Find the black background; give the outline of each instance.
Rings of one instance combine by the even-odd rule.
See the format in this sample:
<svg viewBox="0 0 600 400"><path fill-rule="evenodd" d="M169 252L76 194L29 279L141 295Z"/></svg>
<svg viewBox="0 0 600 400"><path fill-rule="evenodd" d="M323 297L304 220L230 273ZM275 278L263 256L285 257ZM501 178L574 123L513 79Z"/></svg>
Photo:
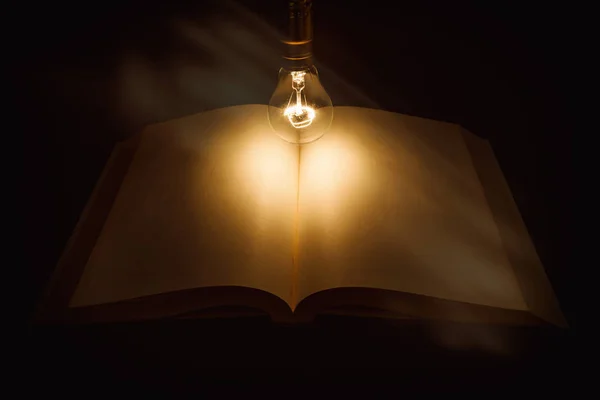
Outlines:
<svg viewBox="0 0 600 400"><path fill-rule="evenodd" d="M528 355L507 359L493 355L477 333L459 351L432 339L430 327L414 324L392 334L374 324L326 321L316 330L262 329L263 322L242 323L244 336L227 333L237 329L224 322L206 327L203 323L179 322L168 325L128 326L63 331L29 328L32 379L48 378L63 388L55 376L78 372L78 378L133 385L159 383L164 389L198 387L200 371L217 363L239 366L288 364L292 353L299 360L295 367L311 366L302 373L276 374L290 378L312 374L309 380L327 381L331 375L314 372L315 359L321 367L345 365L359 367L394 366L404 373L388 375L420 391L441 380L452 388L476 382L499 386L508 373L510 382L526 380L532 370L562 374L576 325L571 266L572 130L572 106L568 94L569 26L577 23L566 9L541 8L521 2L503 2L497 5L472 1L314 1L314 59L334 104L370 107L458 123L480 136L489 138L572 329L567 333L535 333L550 339L518 339ZM25 315L29 317L116 141L125 139L147 124L229 105L268 102L280 63L277 35L286 27L286 1L123 1L117 5L106 2L23 4L14 17L19 28L14 30L17 58L15 73L17 116L24 140L25 257L30 277L25 296ZM512 331L502 337L530 337L532 332ZM57 357L67 360L64 372L53 367ZM215 374L220 378L246 376L247 372ZM206 356L206 340L216 340L210 357ZM252 380L267 378L270 374L254 373ZM101 372L83 372L92 364ZM277 349L269 352L262 347L267 343ZM355 380L361 381L369 374L359 373ZM446 326L438 330L450 333L454 328ZM226 340L228 351L219 352ZM560 380L544 379L556 385Z"/></svg>

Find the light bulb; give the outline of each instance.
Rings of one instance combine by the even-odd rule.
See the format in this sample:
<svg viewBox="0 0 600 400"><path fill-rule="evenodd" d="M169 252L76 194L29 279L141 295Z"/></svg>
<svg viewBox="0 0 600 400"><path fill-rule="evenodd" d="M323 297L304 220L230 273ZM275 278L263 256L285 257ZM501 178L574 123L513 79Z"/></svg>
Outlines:
<svg viewBox="0 0 600 400"><path fill-rule="evenodd" d="M277 86L269 102L268 111L269 122L274 131L283 139L288 142L298 144L304 144L312 142L322 137L329 128L333 118L333 109L331 99L321 84L315 67L311 65L290 69L280 68Z"/></svg>

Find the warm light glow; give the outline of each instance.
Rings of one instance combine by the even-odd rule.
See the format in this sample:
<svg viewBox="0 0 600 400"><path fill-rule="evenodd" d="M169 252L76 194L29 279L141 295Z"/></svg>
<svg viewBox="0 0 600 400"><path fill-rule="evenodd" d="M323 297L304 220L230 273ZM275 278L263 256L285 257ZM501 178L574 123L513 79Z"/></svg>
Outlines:
<svg viewBox="0 0 600 400"><path fill-rule="evenodd" d="M315 111L310 107L306 106L302 106L294 105L296 106L289 107L284 110L284 114L288 119L291 125L295 128L304 128L310 126L310 125L315 117Z"/></svg>
<svg viewBox="0 0 600 400"><path fill-rule="evenodd" d="M298 129L307 127L311 125L315 117L315 112L312 107L308 106L305 94L303 92L305 85L305 78L306 72L302 71L291 71L292 81L292 88L294 91L291 95L288 102L288 106L284 111L284 116L286 116L293 127Z"/></svg>
<svg viewBox="0 0 600 400"><path fill-rule="evenodd" d="M357 210L349 207L371 201L372 184L379 181L380 176L372 174L372 167L369 162L369 153L357 142L355 137L346 132L338 134L335 130L331 136L319 142L318 146L303 149L300 175L302 180L301 203L316 218L312 221L318 229L325 232L334 231L346 227L350 229L350 223L355 221L352 217ZM330 235L325 235L320 238L325 242L329 241ZM347 199L354 199L350 203Z"/></svg>
<svg viewBox="0 0 600 400"><path fill-rule="evenodd" d="M274 131L283 139L288 142L298 144L310 143L320 138L330 127L333 117L333 109L330 97L321 85L316 68L312 66L307 66L300 69L291 71L282 68L279 73L278 84L269 102L268 114L269 122Z"/></svg>

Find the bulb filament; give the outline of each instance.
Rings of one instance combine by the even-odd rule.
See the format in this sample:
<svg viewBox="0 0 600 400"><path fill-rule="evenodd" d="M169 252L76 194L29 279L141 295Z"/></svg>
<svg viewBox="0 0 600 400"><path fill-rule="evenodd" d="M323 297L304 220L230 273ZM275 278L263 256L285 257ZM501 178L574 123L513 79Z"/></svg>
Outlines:
<svg viewBox="0 0 600 400"><path fill-rule="evenodd" d="M284 110L284 114L288 119L291 125L295 128L305 128L310 125L315 117L315 110L307 105L306 97L302 92L305 87L305 71L291 71L292 79L292 87L294 91L290 97L287 108ZM294 102L294 96L295 98L295 105ZM304 103L302 100L304 97Z"/></svg>

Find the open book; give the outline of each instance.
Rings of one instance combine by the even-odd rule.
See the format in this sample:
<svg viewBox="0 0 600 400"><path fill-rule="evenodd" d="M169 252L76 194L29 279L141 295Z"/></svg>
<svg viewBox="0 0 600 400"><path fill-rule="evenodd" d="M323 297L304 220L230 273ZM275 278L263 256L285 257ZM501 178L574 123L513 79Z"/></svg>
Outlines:
<svg viewBox="0 0 600 400"><path fill-rule="evenodd" d="M369 109L338 106L330 132L317 142L300 147L283 142L268 127L265 105L248 105L221 109L150 126L136 137L117 146L58 266L43 313L46 318L80 321L106 321L169 317L236 306L268 313L276 321L309 321L321 312L516 324L542 323L565 324L556 299L488 143L453 124Z"/></svg>

